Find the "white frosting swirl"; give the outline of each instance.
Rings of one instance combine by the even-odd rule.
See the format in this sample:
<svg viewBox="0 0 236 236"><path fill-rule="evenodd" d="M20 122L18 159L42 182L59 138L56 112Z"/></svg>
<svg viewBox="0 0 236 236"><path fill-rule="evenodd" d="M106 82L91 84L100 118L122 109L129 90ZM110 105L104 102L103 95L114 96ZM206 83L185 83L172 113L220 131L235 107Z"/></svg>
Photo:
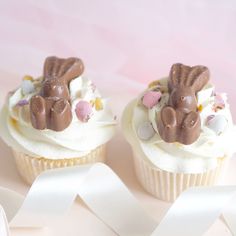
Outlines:
<svg viewBox="0 0 236 236"><path fill-rule="evenodd" d="M69 88L71 97L72 111L73 118L71 124L65 130L58 132L49 129L43 130L34 129L31 124L29 116L29 105L20 106L18 105L19 101L29 101L31 97L39 92L42 78L33 81L33 83L35 90L28 94L23 94L22 87L18 88L8 99L0 115L0 131L5 142L14 149L23 152L32 156L37 156L52 159L60 159L78 157L85 155L94 149L110 140L114 133L116 122L108 105L108 100L103 98L90 80L83 76L81 76L71 81ZM88 122L81 122L77 117L75 111L76 104L81 100L89 101L93 101L97 98L100 98L103 105L103 109L97 111L93 106L93 113Z"/></svg>
<svg viewBox="0 0 236 236"><path fill-rule="evenodd" d="M122 121L122 126L126 137L133 147L134 152L135 152L147 160L150 164L163 170L179 173L200 173L216 167L218 159L219 158L232 155L236 151L235 144L233 143L236 137L236 131L232 121L229 105L226 101L226 96L222 95L226 107L215 112L213 108L215 101L215 96L212 95L214 89L209 83L204 89L197 94L199 106L200 104L203 110L200 112L201 124L201 133L199 138L191 145L185 145L178 143L167 143L163 141L158 132L156 122L156 117L158 113L167 102L169 97L168 93L164 92L159 103L151 109L148 109L142 105L141 100L145 92L141 94L138 98L129 103L123 114ZM225 117L227 121L227 126L220 135L218 135L206 125L207 119L211 115L221 115ZM156 132L154 136L147 141L140 139L138 135L138 127L143 123L149 121ZM160 81L165 91L167 91L167 79L165 78Z"/></svg>

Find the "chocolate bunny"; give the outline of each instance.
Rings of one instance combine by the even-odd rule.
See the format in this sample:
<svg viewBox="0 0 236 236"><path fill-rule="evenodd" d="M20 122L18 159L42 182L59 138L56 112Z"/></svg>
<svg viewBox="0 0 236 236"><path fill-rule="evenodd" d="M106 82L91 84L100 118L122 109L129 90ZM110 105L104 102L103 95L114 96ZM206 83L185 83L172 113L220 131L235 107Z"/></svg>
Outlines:
<svg viewBox="0 0 236 236"><path fill-rule="evenodd" d="M30 101L30 115L32 126L37 129L42 130L47 128L55 131L59 131L63 130L68 127L71 122L72 118L72 114L70 100L69 88L68 88L70 81L79 76L83 73L84 68L83 63L79 58L73 58L63 59L55 57L47 57L44 64L43 80L41 89L38 95L33 96Z"/></svg>
<svg viewBox="0 0 236 236"><path fill-rule="evenodd" d="M201 125L200 116L197 107L197 102L196 93L202 89L206 85L209 80L209 71L207 67L201 66L197 66L191 67L178 63L173 65L170 71L168 83L168 89L170 94L167 106L163 107L157 118L157 125L159 133L163 140L167 142L179 142L186 145L193 143L199 137L200 133Z"/></svg>

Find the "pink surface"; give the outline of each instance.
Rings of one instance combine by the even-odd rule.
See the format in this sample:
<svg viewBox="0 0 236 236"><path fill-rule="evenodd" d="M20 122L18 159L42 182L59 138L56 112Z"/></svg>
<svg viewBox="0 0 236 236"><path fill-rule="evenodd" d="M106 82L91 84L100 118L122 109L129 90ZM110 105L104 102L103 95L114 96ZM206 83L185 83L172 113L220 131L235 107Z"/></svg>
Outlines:
<svg viewBox="0 0 236 236"><path fill-rule="evenodd" d="M1 57L0 70L0 97L2 103L7 91L17 86L20 82L20 78L25 74L36 76L41 74L43 61L46 56L54 54L60 56L80 56L86 64L86 73L94 76L94 80L104 93L110 96L115 111L119 117L126 102L144 88L145 84L154 79L168 74L170 65L175 62L181 62L189 64L204 64L210 68L213 81L220 92L224 91L228 93L234 118L236 121L236 106L234 102L236 98L235 88L236 80L236 26L236 4L234 0L224 1L188 1L184 0L176 1L127 1L123 0L117 1L100 0L91 2L87 1L46 1L0 1L0 53ZM119 133L111 143L108 154L108 163L124 181L135 195L146 210L158 220L163 216L169 205L155 199L144 192L136 181L133 171L130 148ZM82 203L76 203L69 215L60 226L41 231L33 230L13 230L11 234L17 236L24 235L79 235L116 235L94 216L88 210ZM0 172L0 185L6 186L23 193L27 192L28 187L20 180L15 168L9 149L1 141ZM222 223L218 222L206 235L230 235ZM236 161L234 158L225 182L236 185L236 175L233 170L236 166Z"/></svg>

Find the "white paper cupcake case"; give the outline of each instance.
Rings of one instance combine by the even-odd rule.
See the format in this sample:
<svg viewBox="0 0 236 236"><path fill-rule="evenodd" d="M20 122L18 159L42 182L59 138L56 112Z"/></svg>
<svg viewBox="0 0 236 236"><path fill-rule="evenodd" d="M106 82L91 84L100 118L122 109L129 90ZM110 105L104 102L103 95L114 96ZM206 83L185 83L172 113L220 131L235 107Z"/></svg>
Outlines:
<svg viewBox="0 0 236 236"><path fill-rule="evenodd" d="M222 176L229 158L228 157L218 158L218 163L216 168L206 172L202 173L193 174L179 173L174 173L162 170L154 167L141 157L134 152L134 164L137 178L145 190L157 198L166 201L171 202L175 200L183 191L190 187L197 186L209 186L217 184Z"/></svg>
<svg viewBox="0 0 236 236"><path fill-rule="evenodd" d="M13 153L19 174L21 175L25 182L29 183L27 184L32 184L36 177L42 172L49 169L64 167L71 166L87 164L98 162L105 162L106 152L106 144L104 144L91 151L91 152L84 156L66 159L49 159L41 157L33 157L23 153L16 151L13 148Z"/></svg>

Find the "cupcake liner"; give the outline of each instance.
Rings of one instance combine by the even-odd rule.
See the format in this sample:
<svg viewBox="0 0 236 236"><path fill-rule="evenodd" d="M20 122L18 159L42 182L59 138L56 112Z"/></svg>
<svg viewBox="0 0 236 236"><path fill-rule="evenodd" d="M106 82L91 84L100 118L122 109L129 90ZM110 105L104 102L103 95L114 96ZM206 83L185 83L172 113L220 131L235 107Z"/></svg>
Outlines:
<svg viewBox="0 0 236 236"><path fill-rule="evenodd" d="M42 172L49 169L72 166L87 164L98 162L105 162L106 152L106 144L100 146L93 150L85 156L66 159L49 159L42 157L34 157L24 153L19 152L13 149L12 150L14 156L18 171L21 176L26 183L31 184L32 184L37 176Z"/></svg>
<svg viewBox="0 0 236 236"><path fill-rule="evenodd" d="M217 184L222 176L229 158L225 157L218 158L218 162L217 167L213 169L206 172L200 173L174 173L162 170L158 168L152 166L145 160L136 153L134 153L134 162L136 175L138 180L145 190L157 198L166 201L171 202L175 200L183 191L190 187L199 186L209 186Z"/></svg>

